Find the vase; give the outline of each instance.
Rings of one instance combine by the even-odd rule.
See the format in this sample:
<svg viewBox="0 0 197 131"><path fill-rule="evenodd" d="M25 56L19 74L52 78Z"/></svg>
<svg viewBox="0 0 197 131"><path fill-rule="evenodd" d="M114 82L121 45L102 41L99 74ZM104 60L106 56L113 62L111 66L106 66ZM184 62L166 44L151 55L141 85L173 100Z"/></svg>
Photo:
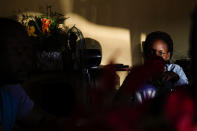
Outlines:
<svg viewBox="0 0 197 131"><path fill-rule="evenodd" d="M39 53L38 58L38 66L39 70L44 71L59 71L63 70L63 63L62 56L62 52L56 51L43 51Z"/></svg>

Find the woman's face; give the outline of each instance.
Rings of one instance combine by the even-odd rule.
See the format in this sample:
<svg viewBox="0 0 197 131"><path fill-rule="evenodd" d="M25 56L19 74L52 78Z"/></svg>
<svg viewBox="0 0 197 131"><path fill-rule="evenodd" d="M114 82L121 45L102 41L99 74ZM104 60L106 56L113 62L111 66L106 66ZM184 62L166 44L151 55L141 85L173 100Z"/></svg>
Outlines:
<svg viewBox="0 0 197 131"><path fill-rule="evenodd" d="M171 56L170 52L168 52L167 44L163 41L161 40L157 40L153 43L152 48L153 50L154 48L156 55L161 57L166 61L170 60L170 54Z"/></svg>

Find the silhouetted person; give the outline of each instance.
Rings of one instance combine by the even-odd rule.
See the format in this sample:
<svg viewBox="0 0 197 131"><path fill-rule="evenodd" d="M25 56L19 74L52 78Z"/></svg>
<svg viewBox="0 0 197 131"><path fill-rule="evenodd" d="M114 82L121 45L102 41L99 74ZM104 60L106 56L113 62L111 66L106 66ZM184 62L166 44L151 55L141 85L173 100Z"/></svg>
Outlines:
<svg viewBox="0 0 197 131"><path fill-rule="evenodd" d="M26 116L27 116L30 111L32 110L33 106L33 102L27 95L22 87L20 83L24 80L24 77L27 73L32 67L32 55L33 57L31 44L29 43L27 35L22 25L15 21L5 18L0 18L0 61L1 59L0 68L0 122L3 127L3 129L7 131L12 130L13 127L16 119L21 119Z"/></svg>

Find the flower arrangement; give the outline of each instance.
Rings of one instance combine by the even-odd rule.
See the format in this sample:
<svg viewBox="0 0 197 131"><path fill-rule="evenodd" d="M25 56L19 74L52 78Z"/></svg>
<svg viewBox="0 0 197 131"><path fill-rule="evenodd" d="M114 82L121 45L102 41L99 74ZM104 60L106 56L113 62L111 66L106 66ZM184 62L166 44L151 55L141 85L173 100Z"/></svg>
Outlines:
<svg viewBox="0 0 197 131"><path fill-rule="evenodd" d="M20 17L18 17L18 21L23 25L25 26L28 35L34 42L35 48L41 51L48 51L46 52L55 51L64 51L67 45L67 31L68 27L67 27L63 24L64 22L67 18L63 15L59 13L55 12L52 12L51 7L51 6L47 6L47 10L46 14L35 14L27 12L26 13L22 13Z"/></svg>
<svg viewBox="0 0 197 131"><path fill-rule="evenodd" d="M22 13L21 14L17 16L17 20L23 25L25 26L28 35L32 40L34 48L36 52L37 61L36 63L36 67L42 70L61 70L66 68L70 70L73 69L74 65L81 57L77 56L77 51L83 47L84 47L84 39L82 33L79 29L75 27L75 24L72 28L68 28L68 27L64 25L64 22L67 18L63 15L59 13L51 11L51 6L47 6L47 12L44 14L38 14L30 12ZM76 44L78 40L80 44ZM79 49L77 50L76 48L78 45ZM82 52L81 50L80 53Z"/></svg>

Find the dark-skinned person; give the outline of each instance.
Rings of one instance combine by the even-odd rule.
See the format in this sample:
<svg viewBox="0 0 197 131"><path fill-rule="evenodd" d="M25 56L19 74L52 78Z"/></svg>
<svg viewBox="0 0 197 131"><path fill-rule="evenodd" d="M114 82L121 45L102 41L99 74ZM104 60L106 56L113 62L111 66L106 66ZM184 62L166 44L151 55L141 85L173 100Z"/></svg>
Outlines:
<svg viewBox="0 0 197 131"><path fill-rule="evenodd" d="M143 48L144 59L146 60L149 56L154 55L156 55L162 57L166 63L165 66L165 73L163 73L163 79L167 81L171 81L175 86L187 85L188 84L188 80L183 70L179 65L170 63L170 59L172 58L173 52L173 41L170 35L165 32L157 31L156 31L149 34L148 35L144 43Z"/></svg>

